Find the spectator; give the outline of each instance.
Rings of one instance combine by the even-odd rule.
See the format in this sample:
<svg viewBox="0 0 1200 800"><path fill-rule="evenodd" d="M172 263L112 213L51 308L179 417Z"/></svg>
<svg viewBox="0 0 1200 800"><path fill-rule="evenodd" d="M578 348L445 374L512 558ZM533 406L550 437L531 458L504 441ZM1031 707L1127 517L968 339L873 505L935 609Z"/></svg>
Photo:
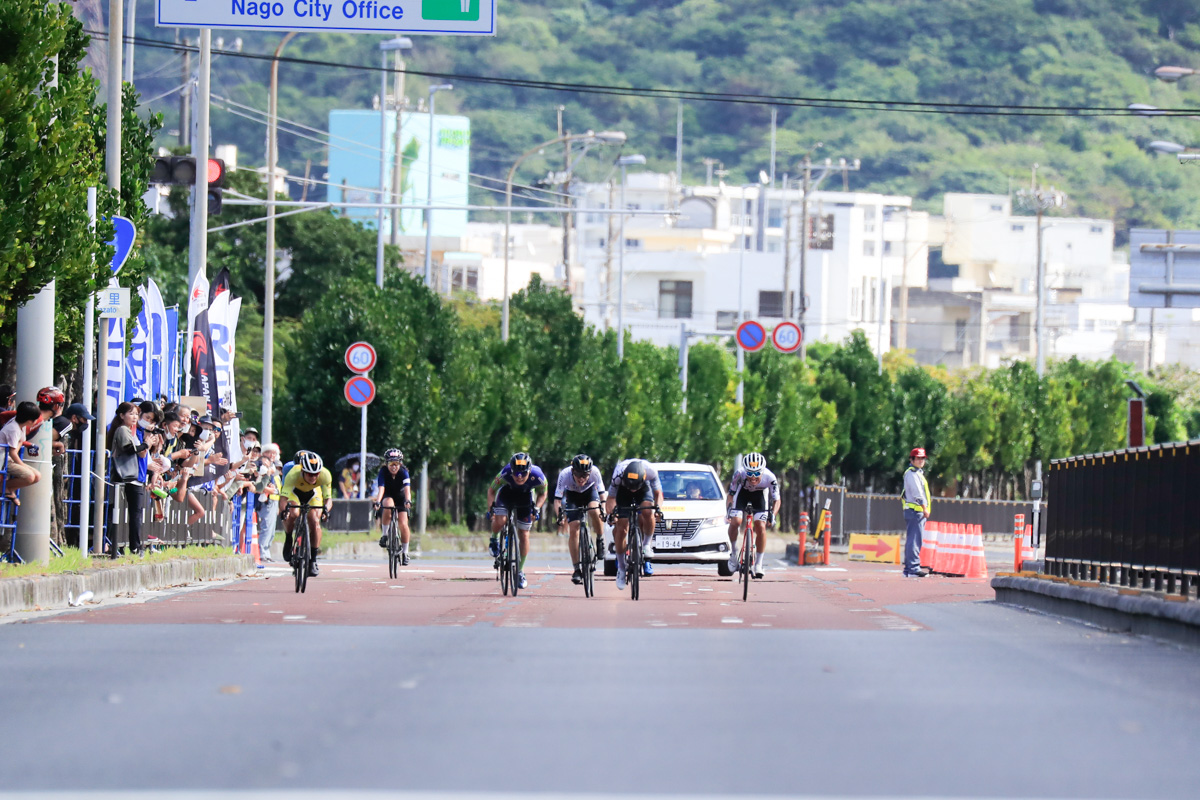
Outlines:
<svg viewBox="0 0 1200 800"><path fill-rule="evenodd" d="M15 501L15 491L38 482L41 477L39 472L26 464L20 458L19 451L26 441L30 430L40 422L41 416L37 403L25 401L19 404L12 419L0 429L0 447L7 448L7 484L6 497Z"/></svg>
<svg viewBox="0 0 1200 800"><path fill-rule="evenodd" d="M260 477L256 487L258 494L258 515L260 551L264 562L272 561L271 548L277 523L278 505L282 483L279 446L272 443L263 447L259 473Z"/></svg>
<svg viewBox="0 0 1200 800"><path fill-rule="evenodd" d="M53 458L53 523L57 540L61 544L78 545L77 536L69 540L66 533L67 512L65 498L69 496L79 498L79 453L88 425L94 418L83 404L77 403L66 408L63 413L52 420L56 443ZM71 480L71 487L69 492L64 477L68 472L68 464L76 468L69 471L75 475ZM64 449L61 453L58 448L60 444ZM67 453L75 453L70 458Z"/></svg>
<svg viewBox="0 0 1200 800"><path fill-rule="evenodd" d="M109 521L109 538L112 544L111 557L115 559L119 554L115 529L116 520L115 513L117 491L123 492L126 505L129 534L129 548L132 553L142 555L141 535L141 513L145 482L148 474L147 457L150 447L138 434L139 407L129 402L123 402L118 407L108 431L107 446L111 454L110 465L110 480L113 485L113 490L109 497L108 517Z"/></svg>
<svg viewBox="0 0 1200 800"><path fill-rule="evenodd" d="M11 385L5 384L0 384L0 411L9 411L14 409L15 395L15 391Z"/></svg>
<svg viewBox="0 0 1200 800"><path fill-rule="evenodd" d="M359 464L357 460L353 460L342 470L339 482L339 487L343 498L354 498L358 496L359 480Z"/></svg>
<svg viewBox="0 0 1200 800"><path fill-rule="evenodd" d="M203 470L200 437L202 430L198 422L188 420L185 428L184 420L179 420L179 428L174 449L168 457L173 459L176 464L175 489L175 498L177 502L186 503L191 511L187 521L189 525L196 524L204 516L204 508L196 494L189 489L189 481L197 469ZM172 423L168 422L168 434Z"/></svg>
<svg viewBox="0 0 1200 800"><path fill-rule="evenodd" d="M257 495L250 491L241 491L231 497L232 507L232 544L236 552L247 552L251 536ZM257 462L261 452L258 443L258 431L252 427L242 434L239 448L240 456L230 467L230 471L242 472L244 480L257 482ZM231 413L226 409L222 409L223 419Z"/></svg>

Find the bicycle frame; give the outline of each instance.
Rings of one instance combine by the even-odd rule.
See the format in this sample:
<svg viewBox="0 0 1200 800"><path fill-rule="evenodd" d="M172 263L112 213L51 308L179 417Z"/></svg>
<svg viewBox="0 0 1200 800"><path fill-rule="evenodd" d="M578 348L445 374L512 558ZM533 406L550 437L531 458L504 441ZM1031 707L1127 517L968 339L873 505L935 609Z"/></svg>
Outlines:
<svg viewBox="0 0 1200 800"><path fill-rule="evenodd" d="M657 516L661 516L661 511L657 505L645 505L640 503L635 505L616 507L612 509L617 521L622 518L629 518L629 524L625 532L626 576L631 592L631 599L636 600L640 599L640 579L644 561L644 552L642 540L643 533L640 528L640 516L643 511L652 510ZM654 534L652 529L648 535L651 541Z"/></svg>

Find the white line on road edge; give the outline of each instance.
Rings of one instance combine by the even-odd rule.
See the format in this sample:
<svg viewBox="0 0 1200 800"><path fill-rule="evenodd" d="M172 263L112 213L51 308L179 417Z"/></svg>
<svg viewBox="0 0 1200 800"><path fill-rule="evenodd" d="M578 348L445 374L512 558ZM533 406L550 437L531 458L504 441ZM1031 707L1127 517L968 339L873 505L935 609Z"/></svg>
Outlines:
<svg viewBox="0 0 1200 800"><path fill-rule="evenodd" d="M684 794L630 794L547 792L435 792L323 790L191 791L156 790L152 791L118 791L0 792L0 800L298 800L550 800L554 798L577 798L581 800L676 800ZM932 800L932 796L912 795L832 796L828 795L704 794L705 800L764 800L788 798L795 800L895 800L902 797L906 800ZM968 800L965 796L938 795L936 800ZM969 800L1000 800L999 798L973 797ZM1025 800L1056 800L1048 797L1032 797Z"/></svg>

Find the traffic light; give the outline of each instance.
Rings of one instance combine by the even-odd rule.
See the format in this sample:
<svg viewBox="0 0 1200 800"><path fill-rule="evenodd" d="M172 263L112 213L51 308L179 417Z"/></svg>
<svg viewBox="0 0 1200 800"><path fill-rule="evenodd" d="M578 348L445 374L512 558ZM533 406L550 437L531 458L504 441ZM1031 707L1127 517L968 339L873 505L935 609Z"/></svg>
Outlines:
<svg viewBox="0 0 1200 800"><path fill-rule="evenodd" d="M164 185L181 185L194 186L197 178L196 159L189 156L162 156L156 157L149 183ZM208 214L219 215L222 209L226 167L224 160L211 158L208 161L207 177L208 181L207 200Z"/></svg>

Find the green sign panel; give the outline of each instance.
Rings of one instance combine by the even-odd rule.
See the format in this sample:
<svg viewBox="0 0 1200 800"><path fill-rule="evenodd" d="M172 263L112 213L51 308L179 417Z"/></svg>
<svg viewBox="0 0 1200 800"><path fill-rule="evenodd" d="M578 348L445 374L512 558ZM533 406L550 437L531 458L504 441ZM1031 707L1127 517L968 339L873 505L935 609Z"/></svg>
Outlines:
<svg viewBox="0 0 1200 800"><path fill-rule="evenodd" d="M478 21L480 17L480 0L421 0L421 12L423 20L432 21Z"/></svg>

